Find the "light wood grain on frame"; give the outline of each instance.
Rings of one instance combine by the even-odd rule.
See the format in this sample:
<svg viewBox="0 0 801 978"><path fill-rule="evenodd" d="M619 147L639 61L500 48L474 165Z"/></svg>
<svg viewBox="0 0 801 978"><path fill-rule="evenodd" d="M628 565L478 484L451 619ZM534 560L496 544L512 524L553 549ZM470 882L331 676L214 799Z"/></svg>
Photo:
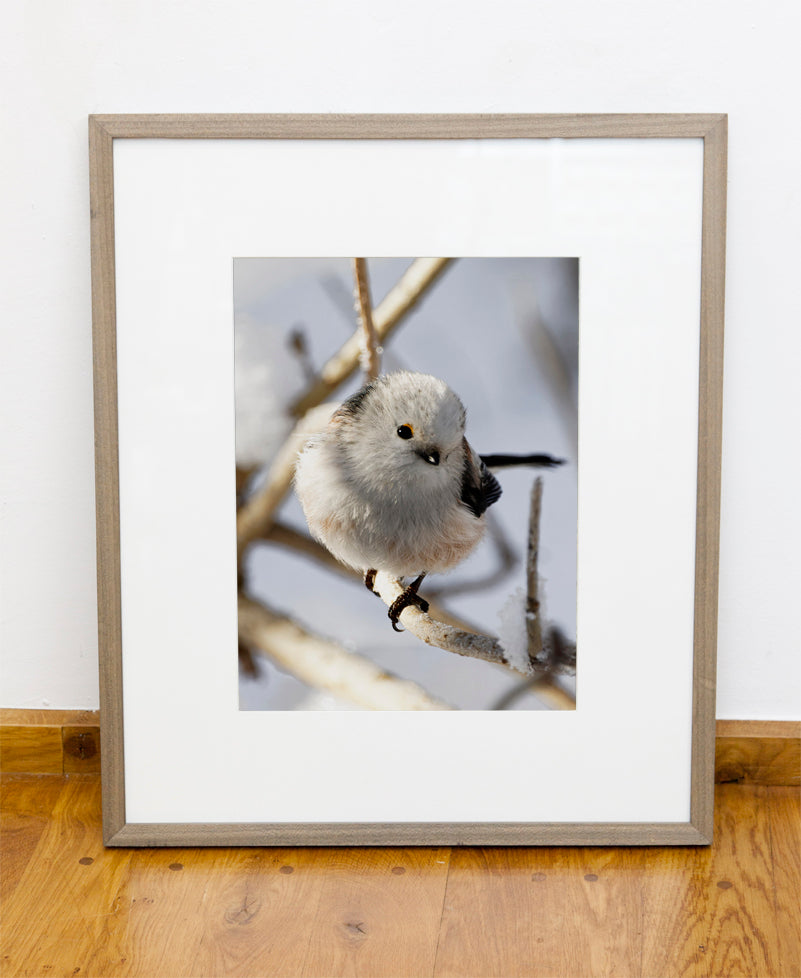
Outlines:
<svg viewBox="0 0 801 978"><path fill-rule="evenodd" d="M89 133L91 249L95 439L98 625L101 736L104 747L101 760L104 838L112 837L125 823L121 608L119 479L118 450L115 263L114 224L113 138L107 130L90 118Z"/></svg>
<svg viewBox="0 0 801 978"><path fill-rule="evenodd" d="M99 114L90 117L94 125L102 128L113 138L222 139L434 139L509 138L704 138L725 116L709 114L552 114L542 115L508 114L449 114L435 115L373 114L355 115L317 114L295 115L279 114L105 115Z"/></svg>
<svg viewBox="0 0 801 978"><path fill-rule="evenodd" d="M689 823L478 823L295 823L291 824L203 823L180 824L164 823L127 824L114 837L105 839L105 845L143 847L160 845L183 846L297 846L301 845L334 846L406 845L410 846L511 845L690 845L707 844L710 840Z"/></svg>
<svg viewBox="0 0 801 978"><path fill-rule="evenodd" d="M715 741L714 715L715 709L720 486L725 262L727 143L727 119L723 116L705 134L703 187L700 350L699 361L698 465L697 469L694 640L691 822L711 840L714 820Z"/></svg>
<svg viewBox="0 0 801 978"><path fill-rule="evenodd" d="M711 842L715 744L714 723L724 289L727 118L723 114L397 115L98 115L90 116L90 151L97 489L99 631L101 670L101 720L103 743L104 837L109 845L249 845L464 844L702 844ZM125 821L120 573L119 554L119 490L117 448L113 186L113 140L128 139L318 139L701 138L704 144L701 323L696 541L691 814L687 825L570 824L404 825L132 825Z"/></svg>

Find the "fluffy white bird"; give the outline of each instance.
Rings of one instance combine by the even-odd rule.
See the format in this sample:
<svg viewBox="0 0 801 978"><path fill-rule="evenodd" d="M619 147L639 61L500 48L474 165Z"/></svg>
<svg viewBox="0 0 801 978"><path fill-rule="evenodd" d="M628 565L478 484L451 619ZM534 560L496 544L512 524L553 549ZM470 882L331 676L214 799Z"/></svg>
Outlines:
<svg viewBox="0 0 801 978"><path fill-rule="evenodd" d="M299 456L295 474L295 487L311 533L340 561L363 572L370 591L379 569L399 579L415 578L388 610L395 630L400 612L413 602L427 612L428 604L416 592L427 573L446 571L465 559L475 548L486 531L485 511L502 495L499 483L465 438L465 409L460 399L443 380L428 375L402 371L382 376L347 399L335 412L324 431L310 438ZM486 456L493 464L559 465L558 459L539 456Z"/></svg>

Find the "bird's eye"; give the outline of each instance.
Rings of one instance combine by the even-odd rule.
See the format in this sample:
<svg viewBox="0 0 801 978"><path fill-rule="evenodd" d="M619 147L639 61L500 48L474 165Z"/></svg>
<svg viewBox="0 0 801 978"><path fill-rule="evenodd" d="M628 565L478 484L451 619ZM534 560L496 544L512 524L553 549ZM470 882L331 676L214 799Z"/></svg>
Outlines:
<svg viewBox="0 0 801 978"><path fill-rule="evenodd" d="M413 427L407 424L403 424L397 428L397 435L402 438L407 440L413 438Z"/></svg>

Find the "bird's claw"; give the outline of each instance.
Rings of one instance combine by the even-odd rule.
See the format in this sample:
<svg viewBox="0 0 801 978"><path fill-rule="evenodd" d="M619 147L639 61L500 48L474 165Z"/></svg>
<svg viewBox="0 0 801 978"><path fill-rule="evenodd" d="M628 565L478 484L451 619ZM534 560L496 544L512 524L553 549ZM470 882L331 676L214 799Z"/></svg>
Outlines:
<svg viewBox="0 0 801 978"><path fill-rule="evenodd" d="M427 613L429 609L429 603L419 595L414 587L410 585L393 602L389 609L388 616L392 623L393 630L401 633L404 629L398 627L398 620L401 613L408 607L412 605L419 607L422 612Z"/></svg>
<svg viewBox="0 0 801 978"><path fill-rule="evenodd" d="M381 597L375 589L375 581L377 573L376 569L368 569L365 573L364 582L367 589L372 593L379 597Z"/></svg>

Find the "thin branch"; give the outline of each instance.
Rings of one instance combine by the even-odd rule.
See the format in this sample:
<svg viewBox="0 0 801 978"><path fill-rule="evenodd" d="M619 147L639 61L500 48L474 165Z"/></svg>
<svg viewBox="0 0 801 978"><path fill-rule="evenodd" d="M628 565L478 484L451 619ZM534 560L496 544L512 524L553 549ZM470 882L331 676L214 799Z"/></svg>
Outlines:
<svg viewBox="0 0 801 978"><path fill-rule="evenodd" d="M248 543L262 535L269 529L276 511L291 487L297 456L310 435L324 427L336 407L329 404L319 406L309 412L298 422L272 462L264 485L240 507L237 513L237 548L240 555Z"/></svg>
<svg viewBox="0 0 801 978"><path fill-rule="evenodd" d="M398 282L373 311L373 320L378 341L383 344L403 318L418 302L444 271L453 259L447 258L424 259L417 258ZM361 331L357 330L321 369L320 376L292 406L291 411L296 417L300 417L311 408L321 403L355 371L359 365L361 345Z"/></svg>
<svg viewBox="0 0 801 978"><path fill-rule="evenodd" d="M263 540L307 556L322 566L335 571L363 587L362 574L337 561L326 548L310 537L283 523L275 522L264 536ZM554 709L575 709L575 701L550 675L542 675L531 679L521 685L520 693L531 684L534 692ZM454 615L434 601L430 601L429 616L461 632L480 634L475 626ZM499 663L504 669L508 668L505 663ZM492 709L499 709L503 707L496 706Z"/></svg>
<svg viewBox="0 0 801 978"><path fill-rule="evenodd" d="M538 593L539 584L538 575L539 534L543 483L542 478L538 477L534 483L531 494L527 557L526 629L528 640L528 651L530 662L535 662L543 652L540 604Z"/></svg>
<svg viewBox="0 0 801 978"><path fill-rule="evenodd" d="M411 605L402 611L399 620L404 628L429 645L461 655L499 664L516 669L509 661L503 648L497 640L486 635L464 631L436 620L415 605ZM374 589L388 607L403 593L404 587L398 580L380 570L375 578Z"/></svg>
<svg viewBox="0 0 801 978"><path fill-rule="evenodd" d="M292 620L271 610L259 602L240 594L238 601L239 639L250 649L261 651L279 666L313 688L325 689L359 706L374 710L450 710L450 706L427 693L424 689L411 681L403 680L381 669L368 659L346 650L337 644L311 633Z"/></svg>
<svg viewBox="0 0 801 978"><path fill-rule="evenodd" d="M374 322L366 258L353 258L355 284L356 306L359 316L361 331L362 348L361 353L361 364L367 382L372 382L379 376L381 368L380 349Z"/></svg>

